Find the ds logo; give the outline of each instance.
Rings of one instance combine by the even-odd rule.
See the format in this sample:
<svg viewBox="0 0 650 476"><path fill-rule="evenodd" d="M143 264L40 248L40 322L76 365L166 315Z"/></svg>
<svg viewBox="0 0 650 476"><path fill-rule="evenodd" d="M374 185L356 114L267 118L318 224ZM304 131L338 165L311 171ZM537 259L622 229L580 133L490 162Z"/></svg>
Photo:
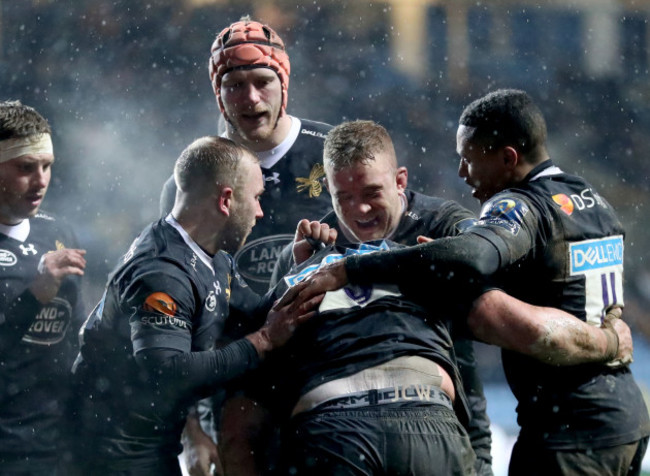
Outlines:
<svg viewBox="0 0 650 476"><path fill-rule="evenodd" d="M580 194L572 194L568 195L564 194L557 194L552 196L553 201L560 206L560 209L566 214L570 216L576 209L579 211L592 208L597 205L606 208L608 207L600 195L592 190L590 187L581 191Z"/></svg>

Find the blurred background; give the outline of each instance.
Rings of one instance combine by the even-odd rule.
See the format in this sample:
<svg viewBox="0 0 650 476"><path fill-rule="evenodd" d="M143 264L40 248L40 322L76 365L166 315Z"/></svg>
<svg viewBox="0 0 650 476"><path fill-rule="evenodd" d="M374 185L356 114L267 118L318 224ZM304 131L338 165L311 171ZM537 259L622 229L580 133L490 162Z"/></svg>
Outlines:
<svg viewBox="0 0 650 476"><path fill-rule="evenodd" d="M196 137L216 133L219 113L208 77L207 62L212 41L220 30L245 14L273 26L284 40L291 60L288 111L293 115L335 124L348 119L372 119L384 125L393 136L400 161L409 168L411 189L451 198L478 212L478 206L456 174L455 134L458 115L466 104L496 87L524 88L535 98L548 119L551 157L567 172L583 175L616 207L627 229L625 318L634 327L636 348L634 370L646 394L650 384L650 371L642 364L650 358L650 235L647 231L650 188L650 77L650 0L372 0L327 1L241 0L0 0L0 100L17 99L37 108L53 125L56 158L53 182L43 208L54 212L73 224L88 258L86 299L89 310L99 298L108 272L140 230L157 217L159 192L181 150ZM497 350L481 344L478 349L495 433L495 474L503 474L516 426L513 400L503 380Z"/></svg>

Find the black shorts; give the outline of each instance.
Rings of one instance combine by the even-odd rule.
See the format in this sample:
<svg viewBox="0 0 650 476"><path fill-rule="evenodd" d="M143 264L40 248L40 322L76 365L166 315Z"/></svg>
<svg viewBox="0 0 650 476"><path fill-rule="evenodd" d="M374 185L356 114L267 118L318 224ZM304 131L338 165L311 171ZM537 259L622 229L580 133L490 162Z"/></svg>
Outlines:
<svg viewBox="0 0 650 476"><path fill-rule="evenodd" d="M595 474L602 476L637 476L641 474L641 464L648 445L648 437L635 442L612 447L597 448L586 450L555 450L540 448L536 445L523 444L519 439L514 446L509 467L509 476L516 476L556 475Z"/></svg>
<svg viewBox="0 0 650 476"><path fill-rule="evenodd" d="M468 435L453 411L441 405L431 404L411 404L397 403L371 406L355 409L316 410L302 413L293 418L285 429L282 441L282 460L280 474L289 475L326 476L392 474L429 475L473 475L475 458Z"/></svg>

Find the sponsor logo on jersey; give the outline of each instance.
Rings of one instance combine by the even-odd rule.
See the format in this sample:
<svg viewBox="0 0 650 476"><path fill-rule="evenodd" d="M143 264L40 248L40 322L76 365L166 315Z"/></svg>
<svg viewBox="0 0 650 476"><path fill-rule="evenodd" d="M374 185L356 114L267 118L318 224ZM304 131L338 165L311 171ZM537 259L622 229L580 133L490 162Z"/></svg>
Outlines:
<svg viewBox="0 0 650 476"><path fill-rule="evenodd" d="M58 343L64 338L71 322L72 314L72 307L68 301L59 297L55 297L46 305L44 305L36 315L32 323L22 339L25 342L41 345L50 345Z"/></svg>
<svg viewBox="0 0 650 476"><path fill-rule="evenodd" d="M481 217L477 222L478 225L495 225L506 229L515 235L520 231L524 216L529 212L529 208L524 202L510 198L506 198L489 202L485 205L481 213Z"/></svg>
<svg viewBox="0 0 650 476"><path fill-rule="evenodd" d="M309 189L309 197L312 198L320 196L322 192L322 182L319 180L325 176L324 168L321 163L316 163L312 168L308 178L304 178L298 177L295 179L298 184L296 188L297 192L302 192Z"/></svg>
<svg viewBox="0 0 650 476"><path fill-rule="evenodd" d="M277 260L284 247L293 241L294 236L289 234L283 234L281 235L274 235L254 240L248 243L234 255L234 259L240 274L248 281L260 283L269 283Z"/></svg>
<svg viewBox="0 0 650 476"><path fill-rule="evenodd" d="M301 134L305 134L324 139L326 138L326 135L320 132L306 129L303 128L301 131Z"/></svg>
<svg viewBox="0 0 650 476"><path fill-rule="evenodd" d="M217 296L221 295L223 291L220 283L217 281L212 283L214 289L210 291L205 301L205 309L209 312L215 311L217 304Z"/></svg>
<svg viewBox="0 0 650 476"><path fill-rule="evenodd" d="M173 299L168 294L161 292L154 292L148 296L143 304L143 310L150 312L157 312L172 317L174 316L177 310L177 306Z"/></svg>
<svg viewBox="0 0 650 476"><path fill-rule="evenodd" d="M574 205L570 197L564 194L557 194L552 196L553 201L560 206L560 210L569 216L573 214L574 209Z"/></svg>
<svg viewBox="0 0 650 476"><path fill-rule="evenodd" d="M557 194L552 196L553 201L560 206L560 209L569 216L575 211L580 211L593 208L597 205L603 208L608 208L608 206L599 194L590 188L587 188L582 190L579 194L572 194L568 195L564 194Z"/></svg>
<svg viewBox="0 0 650 476"><path fill-rule="evenodd" d="M279 173L277 172L272 172L274 173L270 176L265 175L267 174L263 174L264 182L273 182L273 184L278 185L276 184L280 183Z"/></svg>
<svg viewBox="0 0 650 476"><path fill-rule="evenodd" d="M0 249L0 266L7 267L14 266L17 262L17 258L14 253L8 250Z"/></svg>
<svg viewBox="0 0 650 476"><path fill-rule="evenodd" d="M18 245L21 250L23 255L36 255L37 251L33 243L31 243L27 246L26 246L22 244Z"/></svg>
<svg viewBox="0 0 650 476"><path fill-rule="evenodd" d="M571 275L580 274L594 270L599 270L623 265L624 255L624 246L622 234L617 236L571 243L570 246L570 271Z"/></svg>
<svg viewBox="0 0 650 476"><path fill-rule="evenodd" d="M187 322L179 318L165 315L155 314L153 315L141 316L141 323L156 326L172 326L184 329L190 328Z"/></svg>

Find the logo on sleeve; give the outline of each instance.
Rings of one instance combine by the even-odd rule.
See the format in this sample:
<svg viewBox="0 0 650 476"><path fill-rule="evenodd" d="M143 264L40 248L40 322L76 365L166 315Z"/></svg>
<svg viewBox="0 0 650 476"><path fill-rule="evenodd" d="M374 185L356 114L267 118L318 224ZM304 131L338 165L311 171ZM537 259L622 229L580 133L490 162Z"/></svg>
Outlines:
<svg viewBox="0 0 650 476"><path fill-rule="evenodd" d="M320 196L322 192L322 186L320 179L325 176L324 168L322 164L318 163L312 167L308 178L297 177L295 180L298 184L296 188L297 192L302 192L309 189L309 197L312 198Z"/></svg>
<svg viewBox="0 0 650 476"><path fill-rule="evenodd" d="M504 198L486 204L482 211L480 220L476 223L480 225L495 225L506 229L514 235L518 234L522 224L524 216L529 212L529 208L524 202L510 198Z"/></svg>
<svg viewBox="0 0 650 476"><path fill-rule="evenodd" d="M158 312L171 317L175 315L177 310L177 306L173 299L168 294L161 292L156 292L149 295L145 300L143 307L144 310L150 312Z"/></svg>

